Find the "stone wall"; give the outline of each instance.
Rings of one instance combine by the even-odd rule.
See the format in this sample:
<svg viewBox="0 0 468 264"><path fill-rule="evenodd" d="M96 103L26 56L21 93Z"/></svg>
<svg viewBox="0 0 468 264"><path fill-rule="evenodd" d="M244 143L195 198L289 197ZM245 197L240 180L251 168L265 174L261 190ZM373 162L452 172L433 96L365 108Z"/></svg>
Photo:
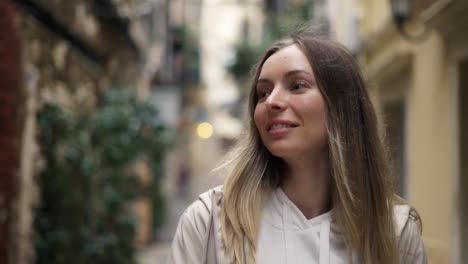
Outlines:
<svg viewBox="0 0 468 264"><path fill-rule="evenodd" d="M20 5L14 5L12 1L1 1L0 6L0 95L1 134L0 141L1 151L0 155L1 191L0 201L2 210L0 214L0 263L32 263L34 259L33 234L33 211L39 200L39 191L34 177L39 163L36 135L36 112L45 102L58 103L73 113L92 110L99 102L103 91L112 87L135 89L138 76L139 64L138 50L133 45L123 27L119 27L111 22L120 21L119 17L97 12L93 5L96 1L67 1L45 0L36 3L48 15L40 19L53 20L59 25L58 30L45 23L33 15L30 10ZM80 43L76 43L67 38L67 34L72 34L75 40L83 43L92 51L100 55L101 61L93 58L79 47ZM12 236L5 236L8 231ZM12 208L11 214L7 211Z"/></svg>
<svg viewBox="0 0 468 264"><path fill-rule="evenodd" d="M20 49L20 40L15 27L15 19L16 13L14 8L9 2L1 1L0 6L0 121L0 207L0 263L8 263L12 256L11 251L15 249L11 247L14 235L10 233L14 224L15 214L13 207L14 198L17 194L19 162L20 158L20 146L23 117L23 112L21 108L23 101L21 80L22 76L21 70Z"/></svg>

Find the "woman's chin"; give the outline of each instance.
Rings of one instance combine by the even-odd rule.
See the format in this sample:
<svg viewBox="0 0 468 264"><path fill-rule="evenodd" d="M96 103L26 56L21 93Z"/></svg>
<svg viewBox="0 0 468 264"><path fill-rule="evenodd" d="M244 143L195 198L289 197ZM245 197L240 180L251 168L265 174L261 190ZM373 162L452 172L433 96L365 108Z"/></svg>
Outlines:
<svg viewBox="0 0 468 264"><path fill-rule="evenodd" d="M269 150L272 155L278 158L286 159L286 158L292 154L292 151L287 149L281 148L270 148Z"/></svg>

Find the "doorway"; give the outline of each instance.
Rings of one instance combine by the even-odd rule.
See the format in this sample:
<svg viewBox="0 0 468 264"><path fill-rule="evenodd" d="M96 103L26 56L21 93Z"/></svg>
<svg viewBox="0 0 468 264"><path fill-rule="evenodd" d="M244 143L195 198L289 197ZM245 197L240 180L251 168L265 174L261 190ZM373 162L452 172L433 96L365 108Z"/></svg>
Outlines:
<svg viewBox="0 0 468 264"><path fill-rule="evenodd" d="M411 76L411 71L409 65L405 65L405 67L397 68L395 72L386 79L382 79L379 85L381 89L379 93L379 97L383 120L383 124L385 136L384 137L393 173L396 181L396 193L407 200L408 197L406 167L407 151L406 139L407 135L406 132L407 128L406 124L407 120L407 92L410 86L409 76Z"/></svg>
<svg viewBox="0 0 468 264"><path fill-rule="evenodd" d="M405 125L406 113L404 96L384 105L383 109L386 131L386 138L389 152L392 164L393 173L395 174L397 186L396 193L402 197L407 198L406 187L406 180L405 169L406 171L405 156L406 147L405 140L405 132L406 128Z"/></svg>
<svg viewBox="0 0 468 264"><path fill-rule="evenodd" d="M460 186L458 191L459 195L459 202L458 200L460 215L459 229L460 231L460 261L468 259L468 251L463 249L468 249L468 103L468 59L465 59L460 63L458 72L459 80L458 114L459 118L459 158L460 174L459 176Z"/></svg>
<svg viewBox="0 0 468 264"><path fill-rule="evenodd" d="M459 195L460 225L460 260L468 259L468 250L462 250L468 248L468 103L468 58L460 62L458 75L459 77L459 84L458 109L459 124L460 160L459 162L460 166L460 188L458 191Z"/></svg>

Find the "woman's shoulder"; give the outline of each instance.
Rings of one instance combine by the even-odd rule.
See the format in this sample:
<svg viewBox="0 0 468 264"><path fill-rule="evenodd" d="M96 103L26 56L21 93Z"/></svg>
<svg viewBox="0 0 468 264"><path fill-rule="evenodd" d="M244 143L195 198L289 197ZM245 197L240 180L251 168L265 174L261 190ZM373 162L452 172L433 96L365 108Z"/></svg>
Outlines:
<svg viewBox="0 0 468 264"><path fill-rule="evenodd" d="M199 194L198 198L192 205L200 203L209 208L211 208L211 203L214 201L218 202L222 197L223 193L223 187L224 186L220 185L219 186L212 188L207 191L203 193Z"/></svg>
<svg viewBox="0 0 468 264"><path fill-rule="evenodd" d="M421 221L419 215L414 208L409 205L403 204L401 205L394 205L393 207L395 223L396 233L397 237L400 237L405 229L409 228L414 229L420 234L422 233L422 226Z"/></svg>
<svg viewBox="0 0 468 264"><path fill-rule="evenodd" d="M207 248L209 240L210 242L211 219L217 208L213 205L218 203L217 201L222 191L221 187L216 187L204 193L200 194L196 200L186 208L180 218L174 237L171 249L169 256L168 263L202 263L202 260L206 258L208 253Z"/></svg>
<svg viewBox="0 0 468 264"><path fill-rule="evenodd" d="M210 220L213 208L213 202L217 206L219 206L219 202L222 197L222 186L218 186L211 189L199 195L197 199L188 206L184 212L181 218L184 218L185 221L189 221L202 226L206 226L209 221Z"/></svg>
<svg viewBox="0 0 468 264"><path fill-rule="evenodd" d="M395 225L401 259L401 263L412 263L425 264L427 263L427 259L422 238L422 224L419 215L415 209L408 205L394 205L394 212L396 224Z"/></svg>

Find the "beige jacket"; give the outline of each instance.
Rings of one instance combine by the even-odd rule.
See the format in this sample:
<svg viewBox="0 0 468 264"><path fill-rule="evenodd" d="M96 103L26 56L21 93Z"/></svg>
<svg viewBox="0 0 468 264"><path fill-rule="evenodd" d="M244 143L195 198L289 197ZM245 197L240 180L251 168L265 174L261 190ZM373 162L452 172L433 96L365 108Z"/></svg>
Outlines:
<svg viewBox="0 0 468 264"><path fill-rule="evenodd" d="M217 220L219 215L222 197L222 187L219 186L200 195L198 199L187 208L180 219L168 259L168 264L227 264L228 262L221 247L221 239L219 229L219 220ZM409 206L403 205L394 207L396 226L396 231L399 241L399 245L401 254L402 264L426 264L427 261L420 234L420 229L416 222L412 211ZM334 247L330 247L331 252Z"/></svg>

